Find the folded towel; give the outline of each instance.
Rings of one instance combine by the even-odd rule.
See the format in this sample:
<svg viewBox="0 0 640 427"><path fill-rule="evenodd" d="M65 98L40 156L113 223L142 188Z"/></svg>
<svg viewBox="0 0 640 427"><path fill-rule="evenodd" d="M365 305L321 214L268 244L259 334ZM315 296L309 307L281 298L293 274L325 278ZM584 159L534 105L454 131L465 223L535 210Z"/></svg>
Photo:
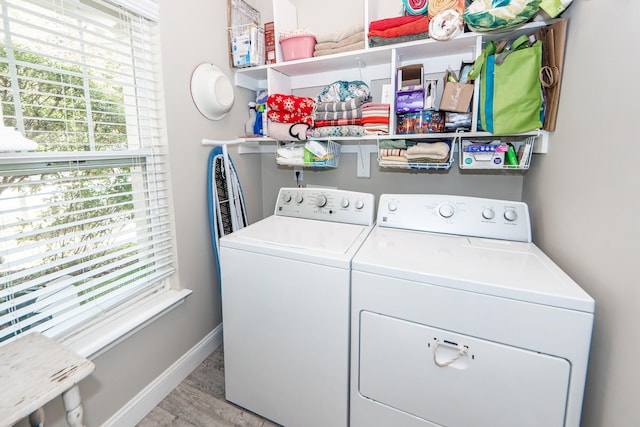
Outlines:
<svg viewBox="0 0 640 427"><path fill-rule="evenodd" d="M368 96L362 95L348 101L338 102L318 102L316 106L316 112L323 112L327 111L332 112L354 110L358 108L364 104L368 100Z"/></svg>
<svg viewBox="0 0 640 427"><path fill-rule="evenodd" d="M407 16L401 16L389 18L373 21L369 23L369 30L372 31L373 30L382 31L386 30L390 28L396 27L413 22L421 18L423 15L409 15Z"/></svg>
<svg viewBox="0 0 640 427"><path fill-rule="evenodd" d="M448 144L444 142L439 141L437 142L431 142L427 143L421 142L407 148L407 156L414 155L418 155L437 156L447 156L450 148Z"/></svg>
<svg viewBox="0 0 640 427"><path fill-rule="evenodd" d="M267 101L267 105L270 110L307 115L311 114L314 110L316 101L312 98L281 94L273 94L268 96Z"/></svg>
<svg viewBox="0 0 640 427"><path fill-rule="evenodd" d="M320 111L313 114L314 120L336 120L343 119L362 118L362 110L359 108L356 109L343 111L330 112L332 111Z"/></svg>
<svg viewBox="0 0 640 427"><path fill-rule="evenodd" d="M429 39L429 32L425 31L420 33L409 35L397 37L377 37L373 36L369 37L369 44L371 47L382 46L407 42L416 40Z"/></svg>
<svg viewBox="0 0 640 427"><path fill-rule="evenodd" d="M363 124L386 124L388 125L390 120L388 116L373 116L369 117L363 117L361 120Z"/></svg>
<svg viewBox="0 0 640 427"><path fill-rule="evenodd" d="M330 42L317 43L315 46L315 51L324 50L329 50L339 48L350 45L360 42L364 41L366 37L364 31L359 32L354 34L342 40L336 42L328 41Z"/></svg>
<svg viewBox="0 0 640 427"><path fill-rule="evenodd" d="M405 149L407 148L406 141L404 140L380 140L378 144L380 148L398 148Z"/></svg>
<svg viewBox="0 0 640 427"><path fill-rule="evenodd" d="M316 120L314 123L314 127L333 126L357 125L362 125L361 118L351 118L349 119L326 120Z"/></svg>
<svg viewBox="0 0 640 427"><path fill-rule="evenodd" d="M423 156L414 156L406 155L408 162L413 163L445 163L449 156L439 157L429 156L431 157Z"/></svg>
<svg viewBox="0 0 640 427"><path fill-rule="evenodd" d="M428 32L430 18L427 16L421 16L419 19L402 25L383 30L370 30L367 37L381 37L390 38L415 34L423 32Z"/></svg>
<svg viewBox="0 0 640 427"><path fill-rule="evenodd" d="M338 137L363 136L365 133L363 126L347 125L349 126L335 126L319 127L312 129L311 133L312 137L318 138L323 137L327 137L331 136Z"/></svg>
<svg viewBox="0 0 640 427"><path fill-rule="evenodd" d="M316 39L317 43L332 42L338 42L350 36L359 32L364 31L364 24L354 24L336 32L319 34L316 35Z"/></svg>
<svg viewBox="0 0 640 427"><path fill-rule="evenodd" d="M267 127L268 136L278 141L299 141L308 140L307 131L310 126L305 123L283 123L268 121L268 129Z"/></svg>
<svg viewBox="0 0 640 427"><path fill-rule="evenodd" d="M365 110L372 109L381 110L385 110L389 111L390 109L390 104L374 102L367 102L362 105L362 109L364 113Z"/></svg>
<svg viewBox="0 0 640 427"><path fill-rule="evenodd" d="M300 114L269 110L267 113L267 118L273 122L286 123L304 123L312 127L314 121L313 116L309 115Z"/></svg>
<svg viewBox="0 0 640 427"><path fill-rule="evenodd" d="M385 156L380 158L382 159L380 160L387 161L402 163L408 163L408 159L406 157L400 156Z"/></svg>
<svg viewBox="0 0 640 427"><path fill-rule="evenodd" d="M358 42L338 48L330 49L326 49L318 50L314 51L314 57L318 57L323 56L340 53L353 51L366 48L366 42L363 40Z"/></svg>
<svg viewBox="0 0 640 427"><path fill-rule="evenodd" d="M406 150L402 149L380 149L380 155L381 157L392 156L399 156L406 157Z"/></svg>

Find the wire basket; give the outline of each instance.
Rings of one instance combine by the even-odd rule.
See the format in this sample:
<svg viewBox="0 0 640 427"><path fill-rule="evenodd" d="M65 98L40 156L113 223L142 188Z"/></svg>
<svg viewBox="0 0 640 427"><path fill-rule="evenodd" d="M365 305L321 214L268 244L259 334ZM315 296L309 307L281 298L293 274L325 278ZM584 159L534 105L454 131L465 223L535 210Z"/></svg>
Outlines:
<svg viewBox="0 0 640 427"><path fill-rule="evenodd" d="M523 138L521 137L501 138L497 140L490 139L486 140L470 139L459 138L459 165L460 169L479 169L524 170L529 169L536 137L531 136ZM506 157L508 151L509 145L513 146L516 156L516 160L510 165Z"/></svg>
<svg viewBox="0 0 640 427"><path fill-rule="evenodd" d="M393 155L387 156L382 156L386 153L382 150L388 150L387 145L384 145L384 139L378 142L378 162L381 167L417 170L449 170L453 162L453 143L449 140L406 140L404 148L396 148L397 153L387 153ZM424 161L406 161L406 149L420 143L433 143L435 142L445 142L449 147L448 154L446 158L440 161L430 160L427 154Z"/></svg>
<svg viewBox="0 0 640 427"><path fill-rule="evenodd" d="M261 65L265 65L265 42L264 29L256 24L248 24L244 25L239 25L228 28L229 33L231 62L234 68L242 68Z"/></svg>
<svg viewBox="0 0 640 427"><path fill-rule="evenodd" d="M280 165L291 166L319 168L337 168L339 163L340 151L340 144L330 140L324 141L311 140L305 143L279 141L277 144L276 155L276 163Z"/></svg>

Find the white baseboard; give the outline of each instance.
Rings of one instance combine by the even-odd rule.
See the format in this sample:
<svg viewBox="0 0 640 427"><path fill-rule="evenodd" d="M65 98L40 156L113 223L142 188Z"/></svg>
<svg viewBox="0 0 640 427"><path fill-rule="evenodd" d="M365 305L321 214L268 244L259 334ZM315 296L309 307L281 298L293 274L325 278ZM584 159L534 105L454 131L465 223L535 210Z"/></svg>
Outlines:
<svg viewBox="0 0 640 427"><path fill-rule="evenodd" d="M218 347L222 344L222 324L220 324L199 342L146 387L104 423L101 427L129 427L137 424L156 406Z"/></svg>

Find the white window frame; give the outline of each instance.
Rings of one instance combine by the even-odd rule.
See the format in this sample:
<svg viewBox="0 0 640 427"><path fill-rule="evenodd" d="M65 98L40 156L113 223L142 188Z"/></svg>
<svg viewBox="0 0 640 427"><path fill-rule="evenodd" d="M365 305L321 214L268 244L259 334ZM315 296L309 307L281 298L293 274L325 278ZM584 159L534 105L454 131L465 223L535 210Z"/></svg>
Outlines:
<svg viewBox="0 0 640 427"><path fill-rule="evenodd" d="M94 357L164 313L181 303L192 292L187 289L181 289L176 281L177 259L175 255L175 238L171 232L172 260L174 273L148 286L144 290L112 307L101 307L86 311L87 317L81 319L83 325L68 329L71 323L49 329L44 329L43 333L58 339L85 357ZM164 123L164 109L161 105L161 82L156 78L157 104L161 122L158 146L149 147L143 145L128 150L68 152L0 152L0 170L20 164L37 164L61 162L107 162L112 159L140 159L155 168L161 162L166 162L166 133ZM125 13L133 13L154 22L158 19L158 6L154 0L95 0L99 2L108 2L123 7ZM24 127L18 117L21 113L18 101L15 113L18 129L24 132ZM172 212L170 195L167 195L165 208ZM0 23L7 28L4 13L0 13ZM127 128L136 129L130 127L130 118L135 115L127 115ZM0 107L0 127L5 123ZM0 275L0 291L8 285L1 283L3 275ZM0 6L4 7L7 0L0 0ZM169 193L168 177L167 187L161 190ZM48 0L32 0L42 4ZM68 0L55 0L55 3L63 3ZM171 230L175 229L171 216ZM137 133L136 138L143 138ZM11 339L2 342L8 343Z"/></svg>

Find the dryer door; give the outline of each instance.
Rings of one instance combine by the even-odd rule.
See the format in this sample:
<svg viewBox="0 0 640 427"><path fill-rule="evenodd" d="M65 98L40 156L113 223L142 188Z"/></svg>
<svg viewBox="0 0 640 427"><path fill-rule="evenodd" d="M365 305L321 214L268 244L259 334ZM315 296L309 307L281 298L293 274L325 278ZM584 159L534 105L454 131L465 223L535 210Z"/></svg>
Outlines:
<svg viewBox="0 0 640 427"><path fill-rule="evenodd" d="M570 363L564 359L451 332L362 310L360 314L360 341L358 387L360 394L390 409L398 418L396 425L403 425L402 417L414 418L449 427L465 426L560 426L564 424L570 369Z"/></svg>

